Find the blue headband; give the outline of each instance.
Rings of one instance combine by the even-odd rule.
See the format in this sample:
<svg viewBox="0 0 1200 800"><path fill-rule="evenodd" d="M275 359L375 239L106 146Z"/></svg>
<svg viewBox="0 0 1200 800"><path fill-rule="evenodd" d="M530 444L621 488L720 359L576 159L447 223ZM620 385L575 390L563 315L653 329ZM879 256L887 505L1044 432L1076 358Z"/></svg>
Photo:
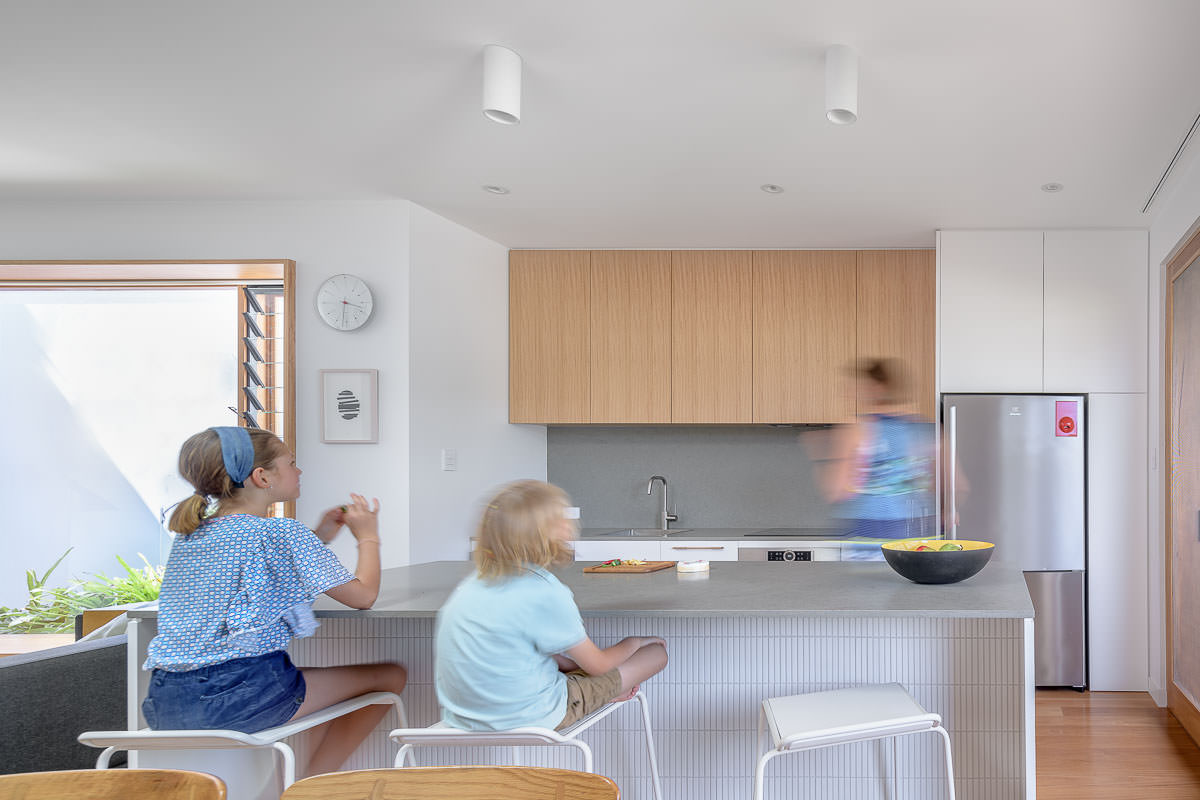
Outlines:
<svg viewBox="0 0 1200 800"><path fill-rule="evenodd" d="M220 441L224 466L234 488L243 488L245 479L249 476L253 469L255 457L254 449L248 429L232 426L210 427L218 436Z"/></svg>

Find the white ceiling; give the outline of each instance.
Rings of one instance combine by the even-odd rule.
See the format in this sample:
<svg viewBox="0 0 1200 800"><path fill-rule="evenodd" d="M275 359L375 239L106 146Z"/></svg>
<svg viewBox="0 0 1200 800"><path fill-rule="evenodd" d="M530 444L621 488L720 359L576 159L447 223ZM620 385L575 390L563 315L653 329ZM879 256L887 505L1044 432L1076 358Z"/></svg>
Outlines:
<svg viewBox="0 0 1200 800"><path fill-rule="evenodd" d="M935 229L973 227L1148 227L1152 215L1140 211L1200 109L1200 3L1195 0L650 0L562 1L354 0L2 0L0 15L0 199L407 198L510 247L823 247L931 246ZM484 43L505 44L524 58L523 122L511 128L489 122L480 114L482 49ZM835 127L823 118L823 51L831 43L851 44L860 54L859 122ZM485 194L482 184L507 185L508 196ZM1038 188L1053 180L1067 187L1053 196ZM780 196L761 192L764 182L786 187Z"/></svg>

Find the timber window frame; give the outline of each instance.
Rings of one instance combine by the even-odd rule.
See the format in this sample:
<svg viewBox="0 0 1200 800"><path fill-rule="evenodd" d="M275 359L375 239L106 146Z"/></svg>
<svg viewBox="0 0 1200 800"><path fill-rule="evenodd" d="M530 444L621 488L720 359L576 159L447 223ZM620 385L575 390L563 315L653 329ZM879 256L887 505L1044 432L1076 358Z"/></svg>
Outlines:
<svg viewBox="0 0 1200 800"><path fill-rule="evenodd" d="M295 325L295 262L287 259L224 261L216 260L126 261L0 261L0 290L17 289L55 290L90 289L177 289L230 287L238 289L237 362L239 366L237 407L231 407L243 428L249 424L273 431L296 450ZM295 501L283 504L282 515L295 517Z"/></svg>

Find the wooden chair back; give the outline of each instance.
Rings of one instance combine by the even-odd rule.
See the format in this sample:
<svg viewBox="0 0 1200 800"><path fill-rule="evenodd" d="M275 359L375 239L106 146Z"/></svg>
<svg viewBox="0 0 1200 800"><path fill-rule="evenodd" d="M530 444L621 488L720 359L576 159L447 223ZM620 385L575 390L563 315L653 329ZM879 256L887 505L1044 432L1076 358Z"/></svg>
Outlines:
<svg viewBox="0 0 1200 800"><path fill-rule="evenodd" d="M0 800L226 800L226 787L223 781L213 775L185 770L147 769L93 770L71 770L0 775Z"/></svg>
<svg viewBox="0 0 1200 800"><path fill-rule="evenodd" d="M298 781L283 792L282 800L619 800L619 789L611 779L597 774L552 768L499 766L450 766L349 771L325 774Z"/></svg>

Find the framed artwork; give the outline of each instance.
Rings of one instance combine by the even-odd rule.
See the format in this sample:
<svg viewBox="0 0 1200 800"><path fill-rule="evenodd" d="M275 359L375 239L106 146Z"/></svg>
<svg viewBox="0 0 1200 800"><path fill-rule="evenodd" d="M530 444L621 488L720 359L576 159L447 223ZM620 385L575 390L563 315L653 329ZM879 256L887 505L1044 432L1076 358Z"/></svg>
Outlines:
<svg viewBox="0 0 1200 800"><path fill-rule="evenodd" d="M321 439L322 443L376 443L378 439L378 370L372 369L363 370L325 369L320 371L320 380L322 416Z"/></svg>

